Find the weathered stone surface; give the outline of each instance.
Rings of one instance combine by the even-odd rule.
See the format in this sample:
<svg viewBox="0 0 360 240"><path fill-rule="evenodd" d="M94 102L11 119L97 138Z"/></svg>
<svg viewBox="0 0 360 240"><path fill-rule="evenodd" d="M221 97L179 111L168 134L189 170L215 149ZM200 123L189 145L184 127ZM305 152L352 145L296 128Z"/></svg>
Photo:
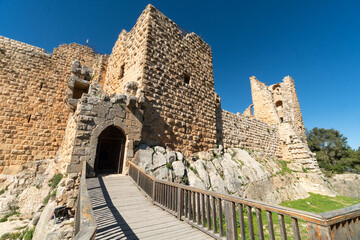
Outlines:
<svg viewBox="0 0 360 240"><path fill-rule="evenodd" d="M172 163L175 161L176 161L176 152L172 151L168 151L167 153L166 151L165 157L166 155L167 162Z"/></svg>
<svg viewBox="0 0 360 240"><path fill-rule="evenodd" d="M195 187L201 189L206 189L205 186L204 182L192 171L190 170L186 173L188 174L188 178L189 184L190 186Z"/></svg>
<svg viewBox="0 0 360 240"><path fill-rule="evenodd" d="M155 152L153 155L153 168L155 169L161 166L163 166L167 163L166 158L163 154L159 152Z"/></svg>
<svg viewBox="0 0 360 240"><path fill-rule="evenodd" d="M180 161L176 161L172 163L173 170L175 177L179 180L181 180L183 177L185 173L185 168L182 162Z"/></svg>
<svg viewBox="0 0 360 240"><path fill-rule="evenodd" d="M200 152L196 153L196 156L201 160L208 161L212 159L213 158L213 154L211 152L205 151Z"/></svg>
<svg viewBox="0 0 360 240"><path fill-rule="evenodd" d="M360 175L358 174L337 174L331 178L327 179L334 188L340 195L352 197L356 198L360 198L360 190L359 192L360 186Z"/></svg>
<svg viewBox="0 0 360 240"><path fill-rule="evenodd" d="M162 180L168 180L169 172L168 174L168 169L165 166L161 167L156 168L156 170L152 171L151 175L152 174L155 178Z"/></svg>
<svg viewBox="0 0 360 240"><path fill-rule="evenodd" d="M159 146L155 146L154 148L155 152L158 152L164 154L166 151L164 147Z"/></svg>
<svg viewBox="0 0 360 240"><path fill-rule="evenodd" d="M41 215L38 223L35 230L33 238L35 240L41 240L46 239L46 237L49 231L49 227L48 224L50 220L49 220L53 211L53 210L55 207L55 203L53 202L49 202L46 206Z"/></svg>
<svg viewBox="0 0 360 240"><path fill-rule="evenodd" d="M184 157L182 153L178 152L176 152L177 159L182 162L184 159Z"/></svg>
<svg viewBox="0 0 360 240"><path fill-rule="evenodd" d="M154 152L153 149L149 148L144 148L146 149L139 149L137 154L138 154L137 160L138 162L138 166L147 171L148 171L152 168L153 160L153 156Z"/></svg>

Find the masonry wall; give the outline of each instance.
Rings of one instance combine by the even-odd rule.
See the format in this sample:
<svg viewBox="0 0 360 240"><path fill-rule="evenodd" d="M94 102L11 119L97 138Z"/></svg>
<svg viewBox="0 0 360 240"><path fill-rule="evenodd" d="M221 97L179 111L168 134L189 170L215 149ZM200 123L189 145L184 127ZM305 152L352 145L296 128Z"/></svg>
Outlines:
<svg viewBox="0 0 360 240"><path fill-rule="evenodd" d="M149 13L147 9L145 9L138 19L137 22L130 32L122 31L119 36L112 50L110 57L106 75L106 79L103 87L105 94L124 93L124 85L128 82L136 82L140 87L142 80L142 74L144 70L145 58L145 51L147 38L148 28Z"/></svg>
<svg viewBox="0 0 360 240"><path fill-rule="evenodd" d="M66 108L64 100L66 87L70 73L71 63L74 59L81 59L83 63L91 66L98 63L96 54L89 48L76 44L62 45L55 49L53 54L48 54L42 49L23 43L0 36L0 123L1 127L0 138L0 172L4 166L13 165L20 165L33 160L38 159L51 158L55 157L57 151L62 141L70 110Z"/></svg>
<svg viewBox="0 0 360 240"><path fill-rule="evenodd" d="M291 77L287 77L283 78L284 92L290 93L288 97L291 102L291 115L292 117L291 121L296 129L298 133L299 133L304 141L307 142L306 137L305 129L301 111L299 102L298 100L296 91L294 81Z"/></svg>
<svg viewBox="0 0 360 240"><path fill-rule="evenodd" d="M145 114L143 133L147 144L153 144L162 145L187 154L215 147L216 143L216 95L214 89L212 54L210 46L194 33L182 34L177 25L156 9L150 5L144 10L149 12L148 33L146 44L146 60L144 72L143 86L148 103Z"/></svg>
<svg viewBox="0 0 360 240"><path fill-rule="evenodd" d="M234 147L246 148L247 149L261 151L268 155L275 156L281 158L282 153L280 148L279 143L278 129L264 122L251 117L244 116L243 114L236 114L229 112L225 110L221 110L221 115L218 119L218 121L221 121L222 129L222 143L225 148Z"/></svg>
<svg viewBox="0 0 360 240"><path fill-rule="evenodd" d="M253 99L254 116L258 119L262 121L267 122L271 124L279 124L280 122L278 114L275 107L273 98L272 93L273 92L267 88L269 87L265 84L259 81L254 77L251 77L250 80L251 85L252 101Z"/></svg>

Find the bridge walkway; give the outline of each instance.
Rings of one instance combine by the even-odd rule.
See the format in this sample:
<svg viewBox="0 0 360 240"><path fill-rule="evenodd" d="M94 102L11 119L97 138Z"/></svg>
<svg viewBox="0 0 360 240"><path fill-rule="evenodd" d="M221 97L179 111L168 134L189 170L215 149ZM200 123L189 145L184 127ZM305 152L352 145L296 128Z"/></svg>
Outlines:
<svg viewBox="0 0 360 240"><path fill-rule="evenodd" d="M143 194L129 176L117 175L110 175L102 177L86 179L88 191L94 212L98 228L95 239L154 239L158 240L162 239L166 240L175 239L212 239L211 237L200 231L192 227L185 222L179 220L169 213L154 205L148 197Z"/></svg>

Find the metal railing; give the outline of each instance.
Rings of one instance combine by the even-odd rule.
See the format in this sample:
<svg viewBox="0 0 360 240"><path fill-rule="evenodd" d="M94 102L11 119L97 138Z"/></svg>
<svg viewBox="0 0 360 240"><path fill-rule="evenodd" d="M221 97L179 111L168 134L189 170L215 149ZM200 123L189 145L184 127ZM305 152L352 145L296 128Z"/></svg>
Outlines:
<svg viewBox="0 0 360 240"><path fill-rule="evenodd" d="M241 239L280 239L284 240L289 239L309 239L313 240L328 239L360 239L360 204L345 208L320 214L312 213L293 209L276 205L271 205L263 202L212 192L170 182L155 179L133 163L129 161L129 175L134 180L141 190L153 200L154 204L162 208L176 216L179 220L183 220L200 230L217 239L237 239L241 236ZM276 216L277 214L278 224L276 224Z"/></svg>
<svg viewBox="0 0 360 240"><path fill-rule="evenodd" d="M74 240L90 240L95 239L96 231L97 227L93 211L88 193L86 185L86 161L84 161L82 169L79 190L76 208L75 213Z"/></svg>

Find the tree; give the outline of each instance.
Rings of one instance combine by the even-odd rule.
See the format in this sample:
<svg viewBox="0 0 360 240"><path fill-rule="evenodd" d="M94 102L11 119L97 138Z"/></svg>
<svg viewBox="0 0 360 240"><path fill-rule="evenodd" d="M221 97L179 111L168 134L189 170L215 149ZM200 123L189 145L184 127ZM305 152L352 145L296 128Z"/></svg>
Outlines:
<svg viewBox="0 0 360 240"><path fill-rule="evenodd" d="M342 173L346 171L351 171L355 172L360 169L360 148L356 151L352 149L347 143L347 138L337 130L333 129L315 128L307 132L307 136L309 147L312 152L316 153L316 157L320 167L325 169L325 170L338 173Z"/></svg>

